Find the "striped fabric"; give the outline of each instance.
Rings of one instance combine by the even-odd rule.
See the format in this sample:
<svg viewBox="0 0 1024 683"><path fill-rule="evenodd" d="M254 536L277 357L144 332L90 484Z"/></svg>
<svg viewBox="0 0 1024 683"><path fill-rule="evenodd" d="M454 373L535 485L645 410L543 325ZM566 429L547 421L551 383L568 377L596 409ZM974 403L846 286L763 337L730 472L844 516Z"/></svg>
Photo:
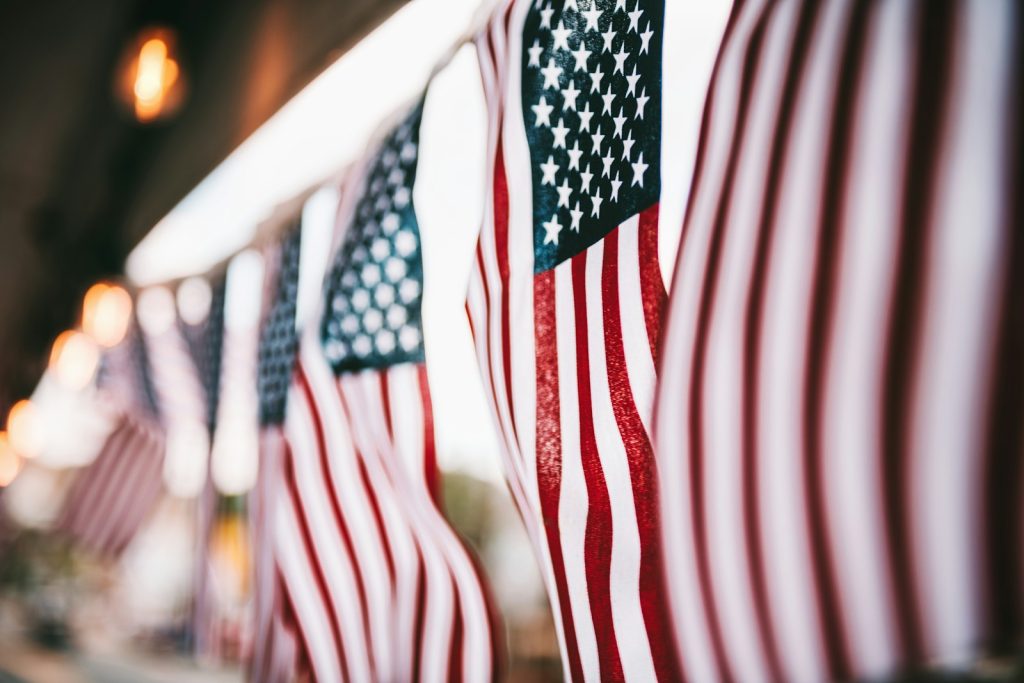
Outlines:
<svg viewBox="0 0 1024 683"><path fill-rule="evenodd" d="M144 344L136 329L120 345L106 354L99 390L101 398L111 406L115 415L115 426L93 461L76 474L64 502L56 527L80 546L102 557L118 558L137 533L158 502L162 493L162 474L165 442L149 378L149 366Z"/></svg>
<svg viewBox="0 0 1024 683"><path fill-rule="evenodd" d="M662 590L664 579L659 557L658 488L649 429L655 386L655 347L665 290L658 260L661 47L664 4L654 1L505 2L477 43L489 113L488 197L467 304L485 385L505 447L505 466L510 490L532 537L554 614L567 680L679 680Z"/></svg>
<svg viewBox="0 0 1024 683"><path fill-rule="evenodd" d="M744 2L734 8L709 92L697 166L672 290L656 419L669 585L684 676L689 680L798 681L877 679L920 667L965 669L981 656L1007 654L1022 644L1022 429L1024 413L1024 220L1021 216L1024 8L1010 1Z"/></svg>
<svg viewBox="0 0 1024 683"><path fill-rule="evenodd" d="M281 466L284 444L281 426L286 405L287 392L293 369L297 341L296 316L302 230L299 223L289 227L282 241L265 247L264 312L259 348L257 380L260 428L260 457L257 484L248 499L254 549L253 630L253 645L248 667L248 680L269 683L293 679L296 671L298 644L289 615L291 611L281 587L280 573L274 559L272 530L275 492L282 476Z"/></svg>
<svg viewBox="0 0 1024 683"><path fill-rule="evenodd" d="M319 327L308 330L300 346L284 424L286 447L280 488L274 501L274 550L287 604L293 608L306 664L313 679L325 681L486 681L498 677L498 629L483 582L473 559L441 512L431 406L419 322L423 278L418 229L412 203L421 105L416 107L355 172L342 195L340 244L327 278L325 311Z"/></svg>

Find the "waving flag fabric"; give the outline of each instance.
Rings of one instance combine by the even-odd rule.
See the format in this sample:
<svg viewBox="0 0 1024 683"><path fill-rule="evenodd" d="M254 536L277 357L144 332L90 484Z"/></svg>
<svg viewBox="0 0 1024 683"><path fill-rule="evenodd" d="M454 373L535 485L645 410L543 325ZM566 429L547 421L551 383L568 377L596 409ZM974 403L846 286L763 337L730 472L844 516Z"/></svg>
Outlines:
<svg viewBox="0 0 1024 683"><path fill-rule="evenodd" d="M419 308L424 284L419 231L412 198L419 144L420 103L384 140L350 180L339 211L340 243L326 280L322 320L304 336L286 408L283 486L275 503L275 555L312 673L317 680L391 681L490 680L496 677L497 630L483 583L471 556L441 512L430 397L425 368Z"/></svg>
<svg viewBox="0 0 1024 683"><path fill-rule="evenodd" d="M1013 2L747 2L736 4L710 89L698 163L672 290L657 415L669 586L684 674L689 680L870 680L921 667L968 669L978 656L1009 654L1022 643L1022 417L1024 413L1024 238L1021 203L1024 8Z"/></svg>
<svg viewBox="0 0 1024 683"><path fill-rule="evenodd" d="M272 529L276 488L282 477L281 462L284 446L281 428L284 418L288 388L292 375L298 338L296 315L302 232L300 223L289 226L282 241L263 250L267 273L265 279L269 290L265 295L264 318L259 347L257 380L260 428L260 458L257 485L249 499L250 518L254 536L254 625L253 649L248 672L249 680L270 683L292 679L297 670L298 644L289 616L293 611L288 603L289 595L282 590L278 566L274 559Z"/></svg>
<svg viewBox="0 0 1024 683"><path fill-rule="evenodd" d="M661 192L661 98L664 3L656 0L524 0L506 3L477 42L490 114L488 198L468 307L485 382L506 448L506 467L510 488L537 548L556 620L568 680L678 680L663 594L664 579L659 555L658 488L650 434L660 309L666 296L658 259Z"/></svg>
<svg viewBox="0 0 1024 683"><path fill-rule="evenodd" d="M93 462L77 474L68 492L57 526L80 546L103 557L119 557L134 537L159 500L162 489L162 472L165 449L161 418L151 380L149 361L145 343L137 329L133 329L122 343L105 354L98 390L101 396L113 406L116 424Z"/></svg>

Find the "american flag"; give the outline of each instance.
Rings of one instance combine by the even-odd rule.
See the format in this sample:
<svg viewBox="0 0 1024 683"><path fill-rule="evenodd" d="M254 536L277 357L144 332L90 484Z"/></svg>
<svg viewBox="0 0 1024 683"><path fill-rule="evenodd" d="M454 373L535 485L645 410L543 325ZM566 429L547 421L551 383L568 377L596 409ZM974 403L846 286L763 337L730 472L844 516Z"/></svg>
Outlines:
<svg viewBox="0 0 1024 683"><path fill-rule="evenodd" d="M665 3L654 0L516 0L504 4L477 41L490 120L488 198L467 304L483 375L505 446L508 483L536 546L556 621L566 676L570 680L678 680L669 622L662 599L664 579L659 556L658 487L649 429L655 384L655 353L660 311L666 295L658 261L660 185L662 46Z"/></svg>
<svg viewBox="0 0 1024 683"><path fill-rule="evenodd" d="M290 616L293 612L288 602L288 594L282 590L278 566L274 559L272 527L275 490L282 477L281 462L284 446L282 430L288 390L292 375L298 338L296 317L302 232L301 224L297 222L290 226L280 242L268 246L264 251L264 261L267 267L264 318L259 345L257 382L260 429L260 458L257 485L248 501L254 540L254 625L253 648L248 670L249 680L268 683L293 679L297 670L298 642Z"/></svg>
<svg viewBox="0 0 1024 683"><path fill-rule="evenodd" d="M98 382L98 397L112 408L115 425L93 462L77 473L64 502L56 527L85 549L104 557L118 558L137 533L158 502L162 493L162 474L165 445L160 413L152 384L146 344L135 327L119 345L105 354Z"/></svg>
<svg viewBox="0 0 1024 683"><path fill-rule="evenodd" d="M709 91L695 177L673 284L656 418L669 586L684 673L689 680L877 680L927 667L968 670L978 657L1012 654L1022 641L1022 413L1024 403L1024 242L1021 185L1024 151L1024 8L1013 2L770 2L749 0L734 7Z"/></svg>
<svg viewBox="0 0 1024 683"><path fill-rule="evenodd" d="M314 678L321 680L491 680L497 676L498 630L481 576L469 552L442 514L429 389L424 361L420 303L424 282L419 233L412 197L418 154L421 102L394 128L357 170L339 208L340 244L326 278L323 318L301 342L286 412L283 481L274 509L275 556Z"/></svg>

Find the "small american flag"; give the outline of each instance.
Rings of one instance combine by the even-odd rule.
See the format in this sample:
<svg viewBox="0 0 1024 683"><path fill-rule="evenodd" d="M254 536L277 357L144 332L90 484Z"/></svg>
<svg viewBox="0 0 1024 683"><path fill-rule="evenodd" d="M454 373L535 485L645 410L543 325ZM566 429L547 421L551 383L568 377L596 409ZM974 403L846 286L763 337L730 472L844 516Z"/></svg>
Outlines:
<svg viewBox="0 0 1024 683"><path fill-rule="evenodd" d="M77 474L69 490L56 526L77 544L101 556L114 558L121 555L157 504L162 493L162 474L165 446L161 417L152 384L146 346L137 328L133 328L123 342L103 356L103 367L98 380L99 399L113 408L115 426L94 460Z"/></svg>
<svg viewBox="0 0 1024 683"><path fill-rule="evenodd" d="M253 649L248 671L250 680L269 683L293 679L298 669L299 655L297 636L289 616L294 611L290 606L288 593L282 590L278 566L274 558L272 529L276 488L281 480L281 463L284 451L282 429L288 391L293 371L298 338L296 317L302 232L301 224L297 222L288 228L282 240L264 249L267 290L264 296L264 319L259 344L257 382L260 426L260 458L257 484L249 499L250 520L254 538L254 626Z"/></svg>
<svg viewBox="0 0 1024 683"><path fill-rule="evenodd" d="M441 513L431 405L424 360L420 305L424 281L419 232L412 196L417 164L422 103L417 105L350 177L339 212L340 244L326 279L324 310L320 325L304 336L288 401L284 432L287 442L281 487L274 509L275 555L313 675L317 680L492 680L497 674L498 631L484 586L471 555Z"/></svg>
<svg viewBox="0 0 1024 683"><path fill-rule="evenodd" d="M660 182L662 48L665 3L655 0L518 0L504 3L477 41L490 117L488 198L467 304L484 378L504 443L509 486L535 543L556 620L567 680L679 680L662 593L664 582L659 556L658 487L649 429L655 384L655 352L660 310L666 295L658 261Z"/></svg>
<svg viewBox="0 0 1024 683"><path fill-rule="evenodd" d="M667 319L657 424L669 590L687 680L799 681L912 679L920 668L950 668L960 678L982 656L1019 654L1024 628L1021 444L1024 406L1024 238L1022 210L1024 8L1017 2L744 2L735 4L713 77Z"/></svg>

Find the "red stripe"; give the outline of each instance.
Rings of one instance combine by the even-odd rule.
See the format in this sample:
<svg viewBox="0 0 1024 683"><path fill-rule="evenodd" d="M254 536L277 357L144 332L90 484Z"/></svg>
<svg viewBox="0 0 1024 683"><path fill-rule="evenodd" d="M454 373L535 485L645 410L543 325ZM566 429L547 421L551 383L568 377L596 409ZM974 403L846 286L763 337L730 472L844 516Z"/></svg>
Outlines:
<svg viewBox="0 0 1024 683"><path fill-rule="evenodd" d="M613 538L612 516L606 482L597 449L591 402L586 282L586 259L588 251L573 256L571 261L576 331L577 381L580 416L580 455L587 485L589 499L584 551L588 591L595 630L602 679L620 681L624 678L615 637L610 598L610 569Z"/></svg>
<svg viewBox="0 0 1024 683"><path fill-rule="evenodd" d="M424 442L424 473L428 489L434 503L439 509L443 509L443 497L441 489L440 473L437 464L436 445L430 392L426 364L419 364L417 368L417 378L423 416Z"/></svg>
<svg viewBox="0 0 1024 683"><path fill-rule="evenodd" d="M658 359L658 344L661 322L667 299L667 295L661 271L658 252L659 205L655 204L639 214L638 236L639 240L639 268L644 318L652 356L657 367Z"/></svg>
<svg viewBox="0 0 1024 683"><path fill-rule="evenodd" d="M509 247L508 228L508 191L503 159L502 142L499 136L496 153L493 195L495 249L501 283L501 325L502 357L505 391L513 436L518 444L518 438L512 396L510 323L509 274L508 251Z"/></svg>
<svg viewBox="0 0 1024 683"><path fill-rule="evenodd" d="M290 448L286 443L285 448L285 460L287 464L285 471L286 484L290 494L289 498L299 524L301 539L307 559L307 564L313 571L313 577L321 597L321 604L325 605L329 612L329 619L336 646L343 677L346 677L346 658L344 644L340 629L340 619L328 590L325 575L319 557L315 552L305 508L301 503L302 498L297 485L294 459Z"/></svg>
<svg viewBox="0 0 1024 683"><path fill-rule="evenodd" d="M308 377L301 363L297 363L296 377L304 395L307 405L307 412L314 426L322 474L330 493L328 497L335 520L345 546L357 585L358 596L368 652L373 651L366 589L358 559L347 523L341 510L339 502L342 498L338 495L329 461L321 418L317 410ZM367 657L372 675L374 670L374 661L372 657Z"/></svg>
<svg viewBox="0 0 1024 683"><path fill-rule="evenodd" d="M575 681L583 681L583 676L562 553L559 519L559 506L562 469L562 452L558 366L555 283L555 274L553 269L534 275L536 380L537 395L536 438L537 478L542 517L553 570L561 616L571 677Z"/></svg>
<svg viewBox="0 0 1024 683"><path fill-rule="evenodd" d="M889 314L882 402L881 471L886 537L896 611L898 634L903 657L920 662L924 655L919 597L911 550L912 536L908 484L912 405L919 367L924 301L923 285L927 277L930 231L939 164L943 125L946 120L950 72L952 68L952 39L956 24L955 7L949 2L935 0L918 5L916 70L911 100L910 137L904 181L897 252L897 278Z"/></svg>
<svg viewBox="0 0 1024 683"><path fill-rule="evenodd" d="M667 581L661 561L658 483L652 445L637 410L630 383L622 335L619 293L618 228L604 238L602 282L602 303L607 370L611 403L628 461L641 548L639 594L654 665L659 681L681 681L682 677L671 641L672 625L667 603L663 598L663 589Z"/></svg>
<svg viewBox="0 0 1024 683"><path fill-rule="evenodd" d="M413 681L421 681L420 665L423 658L423 635L428 596L425 587L426 582L424 564L418 541L414 538L414 544L416 549L417 561L416 614L414 629L414 644Z"/></svg>
<svg viewBox="0 0 1024 683"><path fill-rule="evenodd" d="M294 665L297 680L313 681L313 673L309 654L311 650L308 638L295 612L293 599L290 593L287 582L281 574L279 568L275 570L277 575L278 592L282 598L282 621L299 634L300 643L296 643L295 661Z"/></svg>
<svg viewBox="0 0 1024 683"><path fill-rule="evenodd" d="M464 675L463 668L463 647L464 627L461 609L462 602L460 598L459 587L454 576L450 576L450 580L452 593L454 597L453 604L453 613L448 672L448 683L461 683Z"/></svg>

